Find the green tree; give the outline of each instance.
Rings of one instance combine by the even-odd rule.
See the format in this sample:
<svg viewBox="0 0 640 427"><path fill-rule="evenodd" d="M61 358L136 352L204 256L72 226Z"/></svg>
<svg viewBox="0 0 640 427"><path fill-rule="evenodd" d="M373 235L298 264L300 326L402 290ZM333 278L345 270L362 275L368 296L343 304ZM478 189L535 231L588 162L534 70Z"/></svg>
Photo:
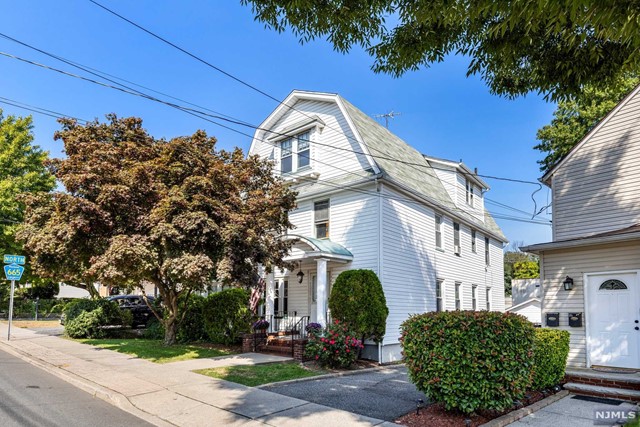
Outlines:
<svg viewBox="0 0 640 427"><path fill-rule="evenodd" d="M540 278L540 270L539 261L534 261L529 260L525 261L518 261L513 264L513 279L521 279Z"/></svg>
<svg viewBox="0 0 640 427"><path fill-rule="evenodd" d="M545 158L538 162L541 166L541 170L546 173L560 160L608 113L635 87L640 83L640 77L634 74L620 77L614 80L611 84L604 88L593 85L586 85L580 93L564 101L559 102L551 123L538 130L536 138L540 143L533 148L547 154Z"/></svg>
<svg viewBox="0 0 640 427"><path fill-rule="evenodd" d="M506 1L481 0L477 1L461 0L405 1L389 0L345 1L289 0L240 0L244 4L250 4L257 20L280 32L290 27L302 43L319 37L326 38L339 52L348 52L355 46L362 46L374 59L373 70L399 76L408 71L442 61L449 55L456 53L467 55L470 59L467 75L480 74L493 93L509 96L523 95L531 91L538 91L557 99L579 91L586 84L606 84L621 73L638 70L640 63L640 22L637 18L638 5L594 0L520 0Z"/></svg>
<svg viewBox="0 0 640 427"><path fill-rule="evenodd" d="M364 340L370 338L379 343L383 338L385 333L388 310L384 293L381 282L373 271L361 269L344 271L337 278L332 288L329 300L329 306L333 318L344 322Z"/></svg>
<svg viewBox="0 0 640 427"><path fill-rule="evenodd" d="M22 245L15 240L15 233L18 225L23 219L25 207L18 196L25 193L42 192L49 192L55 187L55 178L46 170L45 163L48 156L47 152L41 150L39 146L33 144L34 138L32 131L32 117L21 117L10 115L5 117L0 108L0 250L3 255L13 253L20 254L24 253ZM23 277L22 282L35 279L30 273L29 263Z"/></svg>
<svg viewBox="0 0 640 427"><path fill-rule="evenodd" d="M175 343L177 327L186 311L179 308L179 301L188 301L191 293L202 290L214 280L233 285L248 285L252 283L257 265L288 267L282 260L290 248L290 243L278 238L291 226L286 213L294 207L295 195L272 174L272 164L255 156L245 158L240 148L230 152L215 150L216 140L201 130L190 136L158 141L149 135L138 118L119 118L109 114L107 123L92 122L82 127L73 120L61 120L62 130L56 133L55 139L63 141L68 158L51 161L50 169L65 186L67 193L39 194L28 197L25 221L19 232L28 250L34 254L34 267L44 274L63 276L67 282L98 282L109 285L143 289L146 282L157 286L166 314L155 313L165 330L165 344Z"/></svg>
<svg viewBox="0 0 640 427"><path fill-rule="evenodd" d="M539 259L536 255L524 252L522 252L519 248L525 245L524 242L518 241L513 241L506 249L504 253L504 271L505 295L511 296L512 292L512 280L525 277L516 277L516 275L525 274L535 268L535 267L527 263L534 263L537 267L538 274L529 278L539 277ZM519 268L515 265L522 265Z"/></svg>

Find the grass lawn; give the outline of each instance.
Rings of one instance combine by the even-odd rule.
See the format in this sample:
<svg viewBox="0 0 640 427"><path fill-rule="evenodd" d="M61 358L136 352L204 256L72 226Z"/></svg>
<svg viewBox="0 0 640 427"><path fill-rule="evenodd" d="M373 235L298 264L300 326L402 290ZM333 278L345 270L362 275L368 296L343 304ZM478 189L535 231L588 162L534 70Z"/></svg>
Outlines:
<svg viewBox="0 0 640 427"><path fill-rule="evenodd" d="M87 344L102 348L132 355L158 363L166 363L201 358L205 358L223 356L238 353L238 350L230 347L202 344L176 344L172 346L164 346L161 340L141 339L81 339L77 341Z"/></svg>
<svg viewBox="0 0 640 427"><path fill-rule="evenodd" d="M58 319L54 320L41 320L37 321L33 320L13 320L12 325L16 327L23 328L53 328L61 326Z"/></svg>
<svg viewBox="0 0 640 427"><path fill-rule="evenodd" d="M249 386L256 386L269 383L315 376L325 373L324 371L314 371L301 366L295 362L287 362L258 365L247 365L223 367L211 369L196 370L195 372L200 374Z"/></svg>

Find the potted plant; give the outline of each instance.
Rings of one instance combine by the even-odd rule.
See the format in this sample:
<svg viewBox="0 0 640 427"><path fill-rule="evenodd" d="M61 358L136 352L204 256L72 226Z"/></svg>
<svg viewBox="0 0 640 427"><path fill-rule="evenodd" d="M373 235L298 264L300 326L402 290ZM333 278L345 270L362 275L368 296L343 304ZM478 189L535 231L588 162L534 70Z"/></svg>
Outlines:
<svg viewBox="0 0 640 427"><path fill-rule="evenodd" d="M310 322L305 328L306 331L309 336L313 335L317 335L321 332L323 328L321 324L314 322Z"/></svg>
<svg viewBox="0 0 640 427"><path fill-rule="evenodd" d="M269 322L264 319L260 319L253 323L252 327L255 332L260 332L265 333L269 326Z"/></svg>

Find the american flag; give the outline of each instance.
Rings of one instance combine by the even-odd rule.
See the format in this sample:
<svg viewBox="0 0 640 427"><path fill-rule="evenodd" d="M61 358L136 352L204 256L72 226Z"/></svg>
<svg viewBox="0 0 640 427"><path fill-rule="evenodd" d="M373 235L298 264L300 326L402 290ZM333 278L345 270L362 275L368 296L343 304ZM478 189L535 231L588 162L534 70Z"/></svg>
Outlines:
<svg viewBox="0 0 640 427"><path fill-rule="evenodd" d="M263 277L260 277L257 283L257 286L253 287L251 291L250 302L250 310L256 315L259 302L263 294L264 290L266 286L266 283Z"/></svg>

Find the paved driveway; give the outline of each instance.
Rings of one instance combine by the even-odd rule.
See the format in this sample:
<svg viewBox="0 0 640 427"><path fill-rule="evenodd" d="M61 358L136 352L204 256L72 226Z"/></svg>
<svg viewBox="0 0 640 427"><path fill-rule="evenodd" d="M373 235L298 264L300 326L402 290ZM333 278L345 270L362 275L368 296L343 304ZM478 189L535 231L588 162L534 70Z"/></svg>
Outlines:
<svg viewBox="0 0 640 427"><path fill-rule="evenodd" d="M417 390L409 380L405 366L394 366L378 370L337 377L316 379L302 382L276 385L264 387L265 390L327 406L375 418L392 421L416 408L416 399L426 399L425 395Z"/></svg>

